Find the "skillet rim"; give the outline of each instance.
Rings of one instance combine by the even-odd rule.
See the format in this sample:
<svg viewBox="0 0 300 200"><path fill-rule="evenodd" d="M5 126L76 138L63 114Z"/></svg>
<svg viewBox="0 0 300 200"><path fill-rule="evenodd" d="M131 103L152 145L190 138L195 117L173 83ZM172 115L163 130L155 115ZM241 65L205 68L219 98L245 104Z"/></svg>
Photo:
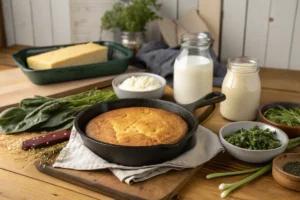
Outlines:
<svg viewBox="0 0 300 200"><path fill-rule="evenodd" d="M75 121L74 122L74 126L77 132L86 139L90 140L104 146L107 146L115 148L120 147L118 148L135 149L142 149L140 148L146 149L167 148L171 148L179 146L182 142L184 142L192 137L197 130L199 124L197 119L195 115L189 110L173 102L168 101L164 100L156 99L133 98L132 98L128 98L124 99L120 99L108 101L103 102L95 104L86 108L76 115ZM140 100L158 103L169 104L173 106L178 106L182 109L186 111L193 117L194 121L197 126L193 126L190 131L183 136L177 143L171 144L161 144L149 146L129 146L112 144L96 140L86 135L85 131L83 131L80 129L78 124L80 119L89 110L102 104L112 103L122 101L131 101L129 100L133 100L135 101ZM181 118L182 118L182 116L178 114ZM185 123L189 123L185 121L184 119ZM115 110L117 109L112 109Z"/></svg>

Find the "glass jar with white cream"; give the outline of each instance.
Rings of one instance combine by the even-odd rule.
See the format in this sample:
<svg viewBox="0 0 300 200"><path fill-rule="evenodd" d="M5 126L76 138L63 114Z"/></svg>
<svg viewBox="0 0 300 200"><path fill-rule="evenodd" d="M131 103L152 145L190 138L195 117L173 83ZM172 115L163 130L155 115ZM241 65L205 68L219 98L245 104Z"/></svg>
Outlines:
<svg viewBox="0 0 300 200"><path fill-rule="evenodd" d="M260 105L261 85L259 74L259 68L257 59L249 57L239 57L235 58L228 59L227 73L223 82L222 87L222 93L226 95L226 100L220 103L220 111L222 116L228 120L237 121L255 120L257 116L258 110Z"/></svg>
<svg viewBox="0 0 300 200"><path fill-rule="evenodd" d="M192 103L209 93L212 92L213 82L213 62L210 55L209 49L210 43L210 39L206 33L198 33L194 34L184 34L181 38L182 41L181 46L181 50L175 61L174 66L174 98L177 103L182 104L187 104Z"/></svg>

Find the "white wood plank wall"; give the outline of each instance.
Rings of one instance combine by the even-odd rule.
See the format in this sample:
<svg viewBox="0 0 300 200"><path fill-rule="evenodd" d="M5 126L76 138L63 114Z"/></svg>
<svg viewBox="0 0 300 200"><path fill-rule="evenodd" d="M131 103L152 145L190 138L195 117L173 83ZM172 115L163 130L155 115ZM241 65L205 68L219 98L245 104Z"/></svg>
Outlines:
<svg viewBox="0 0 300 200"><path fill-rule="evenodd" d="M13 15L12 8L12 4L11 0L2 0L2 5L4 18L5 30L6 40L7 46L12 46L10 45L16 44L15 37L15 29Z"/></svg>
<svg viewBox="0 0 300 200"><path fill-rule="evenodd" d="M12 10L14 22L15 32L15 39L17 44L31 45L35 45L34 41L33 32L32 14L31 9L31 4L30 0L13 0L12 3Z"/></svg>
<svg viewBox="0 0 300 200"><path fill-rule="evenodd" d="M34 34L33 33L34 39L34 44L37 46L45 46L51 44L53 44L53 31L51 17L51 9L51 4L50 0L31 0L31 4L32 22L34 26L33 30Z"/></svg>
<svg viewBox="0 0 300 200"><path fill-rule="evenodd" d="M245 22L246 8L247 0L224 0L223 7L222 37L221 44L221 61L226 62L229 57L236 56L241 56L243 53L243 44L244 38ZM240 8L238 9L233 9L235 8Z"/></svg>
<svg viewBox="0 0 300 200"><path fill-rule="evenodd" d="M4 18L8 47L14 44L18 44L34 46L40 46L91 41L100 39L100 34L101 18L106 10L111 9L114 3L118 2L118 0L2 0L4 11ZM160 15L175 20L189 9L194 7L197 8L198 0L190 0L184 3L184 0L159 0L162 4ZM158 26L156 22L150 22L147 27L147 36L148 40L157 40L161 39ZM108 31L103 31L102 40L116 41L120 33L112 33ZM178 11L178 5L182 5Z"/></svg>
<svg viewBox="0 0 300 200"><path fill-rule="evenodd" d="M298 59L300 52L300 0L291 0L287 1L279 0L223 0L223 11L222 30L221 61L226 62L228 58L236 56L250 56L258 58L260 66L272 68L293 69L300 70L300 59Z"/></svg>
<svg viewBox="0 0 300 200"><path fill-rule="evenodd" d="M26 45L31 46L43 46L60 44L71 43L70 12L69 0L2 0L4 17L4 21L7 43L8 47L14 44Z"/></svg>
<svg viewBox="0 0 300 200"><path fill-rule="evenodd" d="M290 57L290 66L289 64L290 69L300 69L299 57L300 55L300 1L298 1L297 4L297 11L296 18L294 24L294 30L293 34L292 45Z"/></svg>
<svg viewBox="0 0 300 200"><path fill-rule="evenodd" d="M222 33L220 41L221 45L220 49L221 61L226 62L229 57L240 56L244 55L259 58L259 65L268 67L300 70L300 59L298 59L300 52L300 0L291 0L287 1L279 0L223 0ZM113 4L119 0L2 0L7 44L9 46L16 44L35 46L42 46L91 41L100 39L100 34L101 18L105 11L112 8ZM209 0L159 0L162 4L160 15L176 20L191 8L197 8L202 5L208 7L214 4ZM158 27L156 22L151 22L147 27L147 36L148 40L157 40L161 39ZM120 38L118 33L113 33L105 31L101 40L116 40ZM206 14L213 13L208 11L203 14L203 19L207 17ZM212 26L218 28L218 26L215 22ZM214 19L208 15L208 18ZM220 35L216 33L212 35Z"/></svg>
<svg viewBox="0 0 300 200"><path fill-rule="evenodd" d="M71 36L71 29L70 8L70 0L50 0L51 17L53 32L53 44L55 45L72 43ZM52 44L48 44L46 45L50 45Z"/></svg>

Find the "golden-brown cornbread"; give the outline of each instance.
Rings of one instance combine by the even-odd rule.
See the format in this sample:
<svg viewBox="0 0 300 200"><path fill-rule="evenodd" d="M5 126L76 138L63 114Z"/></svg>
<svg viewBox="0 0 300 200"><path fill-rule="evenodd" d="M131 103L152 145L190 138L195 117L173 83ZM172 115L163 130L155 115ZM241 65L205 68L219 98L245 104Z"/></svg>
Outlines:
<svg viewBox="0 0 300 200"><path fill-rule="evenodd" d="M161 144L173 144L179 141L188 131L188 125L180 116L162 109L143 107L132 107L130 108L124 108L110 111L96 117L89 122L86 127L86 133L88 137L107 143L126 146L149 146Z"/></svg>

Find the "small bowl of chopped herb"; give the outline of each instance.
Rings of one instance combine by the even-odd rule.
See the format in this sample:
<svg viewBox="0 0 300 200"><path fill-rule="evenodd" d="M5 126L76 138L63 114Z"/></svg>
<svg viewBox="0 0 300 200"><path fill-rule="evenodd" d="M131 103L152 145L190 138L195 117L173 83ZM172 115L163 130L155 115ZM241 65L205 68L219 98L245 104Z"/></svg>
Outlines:
<svg viewBox="0 0 300 200"><path fill-rule="evenodd" d="M259 119L263 122L271 125L281 129L282 130L287 133L290 138L299 137L300 135L300 103L288 102L273 102L263 105L259 110Z"/></svg>
<svg viewBox="0 0 300 200"><path fill-rule="evenodd" d="M219 134L220 140L223 145L229 154L238 159L246 162L255 163L261 163L266 162L272 160L276 156L282 153L286 150L288 143L288 136L281 130L273 126L259 122L244 121L240 121L227 124L221 128Z"/></svg>
<svg viewBox="0 0 300 200"><path fill-rule="evenodd" d="M274 179L281 185L289 189L293 190L300 191L300 153L286 153L276 157L273 161L272 174Z"/></svg>

